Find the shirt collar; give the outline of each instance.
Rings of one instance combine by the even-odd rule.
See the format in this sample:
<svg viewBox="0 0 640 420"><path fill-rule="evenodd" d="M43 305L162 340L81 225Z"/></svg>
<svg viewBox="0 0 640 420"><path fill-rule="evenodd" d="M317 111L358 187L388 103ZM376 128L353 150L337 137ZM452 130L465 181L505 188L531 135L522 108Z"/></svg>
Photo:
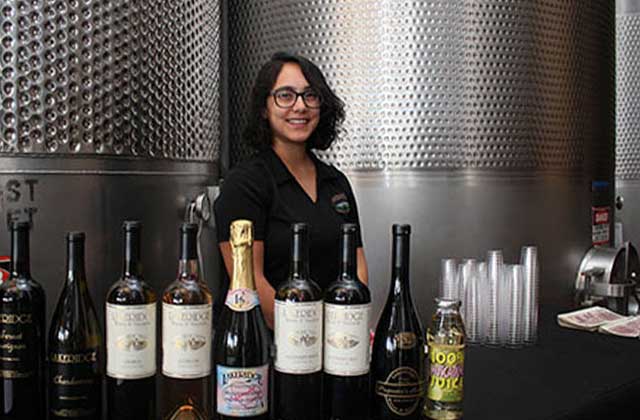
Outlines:
<svg viewBox="0 0 640 420"><path fill-rule="evenodd" d="M278 156L270 147L267 152L267 157L275 179L277 184L282 184L291 180L295 180L293 176L282 161ZM319 184L324 181L329 179L338 178L338 171L333 167L321 161L313 152L308 152L316 167L317 183Z"/></svg>

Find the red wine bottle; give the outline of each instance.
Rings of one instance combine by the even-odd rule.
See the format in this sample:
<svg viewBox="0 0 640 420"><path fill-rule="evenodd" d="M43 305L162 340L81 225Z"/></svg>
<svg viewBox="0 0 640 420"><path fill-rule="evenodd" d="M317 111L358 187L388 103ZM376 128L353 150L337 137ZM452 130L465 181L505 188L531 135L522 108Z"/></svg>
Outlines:
<svg viewBox="0 0 640 420"><path fill-rule="evenodd" d="M309 276L309 249L308 226L303 223L297 223L292 226L292 251L289 277L279 286L275 296L275 321L274 330L276 350L275 369L275 411L277 419L286 420L320 420L322 415L322 355L323 309L322 292L319 286Z"/></svg>
<svg viewBox="0 0 640 420"><path fill-rule="evenodd" d="M386 303L377 326L374 340L371 369L373 390L372 395L373 399L372 418L376 420L417 420L421 417L425 391L425 373L424 332L416 312L411 296L409 279L410 225L397 225L393 226L392 272L390 289Z"/></svg>
<svg viewBox="0 0 640 420"><path fill-rule="evenodd" d="M102 418L102 372L101 361L102 337L96 312L88 289L85 271L84 256L85 234L81 232L72 232L67 234L67 275L63 290L56 307L52 320L49 335L48 355L49 361L49 420L59 420L71 418L85 420L93 420Z"/></svg>
<svg viewBox="0 0 640 420"><path fill-rule="evenodd" d="M30 270L29 241L29 222L16 222L11 227L11 259L10 278L0 286L0 418L14 420L43 418L45 414L44 377L45 343L45 294L41 286L31 277Z"/></svg>
<svg viewBox="0 0 640 420"><path fill-rule="evenodd" d="M221 314L214 345L216 376L216 403L217 419L224 420L237 418L263 420L269 419L269 372L271 339L261 309L254 278L252 249L253 239L252 222L245 220L236 220L231 225L231 236L230 240L233 254L233 270L231 284Z"/></svg>
<svg viewBox="0 0 640 420"><path fill-rule="evenodd" d="M324 417L330 420L368 420L369 396L369 324L371 297L368 288L357 278L356 238L358 226L354 224L345 224L341 226L340 263L341 270L337 280L330 284L325 292L324 305L325 332L324 337Z"/></svg>
<svg viewBox="0 0 640 420"><path fill-rule="evenodd" d="M140 256L140 239L141 223L136 221L125 221L123 225L124 235L124 259L122 276L111 288L107 294L106 307L107 388L107 414L109 419L118 420L155 420L156 330L156 294L148 284L143 280Z"/></svg>

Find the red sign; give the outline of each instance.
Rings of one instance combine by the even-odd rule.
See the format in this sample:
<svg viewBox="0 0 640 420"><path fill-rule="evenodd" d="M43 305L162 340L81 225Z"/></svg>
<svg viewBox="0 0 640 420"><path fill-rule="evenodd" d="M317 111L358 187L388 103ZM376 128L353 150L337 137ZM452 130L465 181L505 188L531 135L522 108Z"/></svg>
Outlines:
<svg viewBox="0 0 640 420"><path fill-rule="evenodd" d="M606 245L610 244L610 223L611 207L592 207L592 245Z"/></svg>

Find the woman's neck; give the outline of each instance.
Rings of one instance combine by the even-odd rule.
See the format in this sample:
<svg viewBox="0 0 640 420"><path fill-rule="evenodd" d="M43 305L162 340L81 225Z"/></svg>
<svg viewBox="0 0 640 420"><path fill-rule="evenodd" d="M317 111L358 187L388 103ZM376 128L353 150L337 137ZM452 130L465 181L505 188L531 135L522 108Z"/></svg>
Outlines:
<svg viewBox="0 0 640 420"><path fill-rule="evenodd" d="M274 141L272 147L274 151L288 168L294 168L303 166L311 161L306 149L305 144L285 144L279 141Z"/></svg>

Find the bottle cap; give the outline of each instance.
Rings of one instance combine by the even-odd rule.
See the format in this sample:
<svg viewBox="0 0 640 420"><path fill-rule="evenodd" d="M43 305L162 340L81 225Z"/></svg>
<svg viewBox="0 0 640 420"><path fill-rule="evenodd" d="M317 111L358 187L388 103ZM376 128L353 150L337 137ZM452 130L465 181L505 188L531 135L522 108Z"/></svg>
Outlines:
<svg viewBox="0 0 640 420"><path fill-rule="evenodd" d="M123 229L126 231L134 230L136 229L140 229L142 225L143 224L139 221L132 220L128 220L123 222Z"/></svg>
<svg viewBox="0 0 640 420"><path fill-rule="evenodd" d="M85 240L85 234L84 232L76 231L71 231L73 232L68 232L66 236L68 241L76 241Z"/></svg>
<svg viewBox="0 0 640 420"><path fill-rule="evenodd" d="M183 232L187 232L192 231L197 232L198 228L198 225L194 223L185 223L187 222L181 224L180 231Z"/></svg>
<svg viewBox="0 0 640 420"><path fill-rule="evenodd" d="M26 221L14 221L11 225L11 230L29 230L31 226L31 223Z"/></svg>
<svg viewBox="0 0 640 420"><path fill-rule="evenodd" d="M253 233L252 222L248 220L244 220L236 220L231 223L230 230L230 241L232 246L252 246L253 238Z"/></svg>
<svg viewBox="0 0 640 420"><path fill-rule="evenodd" d="M357 232L357 225L352 223L346 223L341 225L341 233L345 234L346 233L353 233Z"/></svg>
<svg viewBox="0 0 640 420"><path fill-rule="evenodd" d="M300 233L305 232L309 230L309 224L299 222L297 223L292 224L291 228L293 233Z"/></svg>
<svg viewBox="0 0 640 420"><path fill-rule="evenodd" d="M408 224L394 224L392 228L392 231L394 235L401 235L410 234L411 232L411 226Z"/></svg>

